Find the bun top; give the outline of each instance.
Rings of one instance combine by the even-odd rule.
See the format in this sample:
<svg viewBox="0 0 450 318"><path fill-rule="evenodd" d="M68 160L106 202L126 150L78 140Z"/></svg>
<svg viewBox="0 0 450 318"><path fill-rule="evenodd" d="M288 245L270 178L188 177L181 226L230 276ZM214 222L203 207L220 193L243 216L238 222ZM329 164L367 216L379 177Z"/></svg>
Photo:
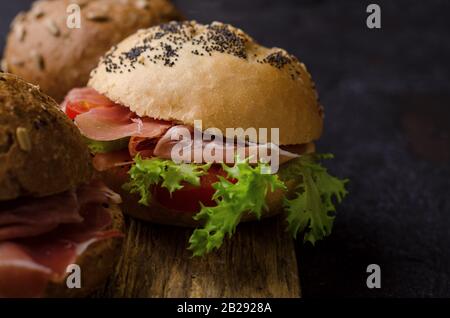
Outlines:
<svg viewBox="0 0 450 318"><path fill-rule="evenodd" d="M41 92L38 88L23 81L13 75L0 73L0 201L16 199L21 196L46 196L66 191L90 180L92 171L90 161L90 154L79 131L71 121L59 109L55 101Z"/></svg>
<svg viewBox="0 0 450 318"><path fill-rule="evenodd" d="M85 86L89 79L89 74L96 66L101 56L110 49L112 45L116 44L139 29L182 18L169 0L42 0L34 2L32 9L27 12L20 13L12 23L5 50L3 65L4 70L17 75L29 82L40 86L42 90L59 102L63 99L67 92L72 88ZM67 22L72 23L76 22L72 4L78 4L80 8L81 23L80 28L69 28Z"/></svg>
<svg viewBox="0 0 450 318"><path fill-rule="evenodd" d="M91 73L90 86L114 101L126 106L139 115L180 122L191 125L197 120L202 119L203 129L216 127L225 132L225 128L280 128L280 145L308 143L320 137L323 124L323 114L313 82L304 64L284 50L277 48L267 48L260 45L241 30L229 25L216 22L209 25L203 25L190 20L185 22L175 22L139 31L111 49L102 59L98 67Z"/></svg>

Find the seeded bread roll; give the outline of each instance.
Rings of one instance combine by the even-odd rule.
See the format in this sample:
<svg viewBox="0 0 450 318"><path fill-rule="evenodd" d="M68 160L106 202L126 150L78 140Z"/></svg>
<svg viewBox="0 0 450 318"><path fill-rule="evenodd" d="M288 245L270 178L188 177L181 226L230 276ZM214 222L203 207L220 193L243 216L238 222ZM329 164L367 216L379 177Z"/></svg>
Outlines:
<svg viewBox="0 0 450 318"><path fill-rule="evenodd" d="M241 30L229 25L216 22L209 25L203 25L193 21L185 22L174 22L140 31L126 39L109 51L102 59L98 67L92 73L89 85L112 100L128 107L140 116L146 116L193 125L195 120L202 120L204 129L215 127L225 132L227 128L279 128L279 145L306 144L319 138L322 132L323 120L323 111L318 102L318 97L310 75L303 63L282 49L263 47Z"/></svg>
<svg viewBox="0 0 450 318"><path fill-rule="evenodd" d="M23 78L27 81L40 86L42 90L59 102L63 99L67 92L72 88L85 86L89 78L89 73L97 64L100 57L112 46L139 29L149 27L160 23L181 19L180 14L168 0L42 0L35 2L31 10L18 15L12 24L11 31L8 37L2 67L6 71L13 73ZM79 4L81 16L81 28L68 28L67 21L74 23L70 4Z"/></svg>
<svg viewBox="0 0 450 318"><path fill-rule="evenodd" d="M34 196L38 197L51 195L63 192L89 181L92 175L90 154L79 131L75 126L59 108L55 101L41 92L38 88L25 82L13 75L0 73L0 201L12 200L21 196Z"/></svg>

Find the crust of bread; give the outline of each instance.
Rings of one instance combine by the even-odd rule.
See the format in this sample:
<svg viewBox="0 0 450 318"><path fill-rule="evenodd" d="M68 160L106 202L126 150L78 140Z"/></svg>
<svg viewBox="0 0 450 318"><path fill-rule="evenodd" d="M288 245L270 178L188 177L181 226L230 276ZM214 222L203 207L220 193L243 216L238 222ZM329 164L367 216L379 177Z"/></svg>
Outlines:
<svg viewBox="0 0 450 318"><path fill-rule="evenodd" d="M17 75L32 83L40 86L42 90L59 102L63 99L67 92L72 88L85 86L89 78L90 71L95 68L100 57L115 44L142 28L146 28L161 23L183 18L169 0L131 0L127 1L117 0L61 0L57 1L41 0L34 3L31 10L20 13L12 23L5 50L3 67L9 72ZM67 10L72 3L79 3L81 10L81 28L67 28L68 15Z"/></svg>
<svg viewBox="0 0 450 318"><path fill-rule="evenodd" d="M87 250L76 260L76 264L80 266L82 278L82 285L80 289L68 289L65 281L60 283L49 283L45 293L45 297L50 298L80 298L89 296L98 289L102 288L110 275L114 269L121 252L122 238L111 238L96 242L89 246ZM124 231L124 220L120 209L118 205L111 205L110 209L112 217L112 223L110 229Z"/></svg>
<svg viewBox="0 0 450 318"><path fill-rule="evenodd" d="M219 128L224 134L227 128L279 128L279 142L272 141L281 145L300 144L308 143L319 138L322 132L323 120L323 110L318 101L318 96L312 79L304 64L284 50L277 48L267 48L260 45L243 31L232 26L216 22L209 25L203 25L193 21L175 22L140 31L126 39L112 49L104 56L99 65L92 73L89 85L112 100L128 107L140 116L146 116L193 125L195 120L202 120L203 128Z"/></svg>
<svg viewBox="0 0 450 318"><path fill-rule="evenodd" d="M41 92L37 87L29 84L13 75L0 73L0 201L12 200L22 196L47 196L63 192L88 182L92 175L92 169L90 153L78 129L59 108L55 101Z"/></svg>

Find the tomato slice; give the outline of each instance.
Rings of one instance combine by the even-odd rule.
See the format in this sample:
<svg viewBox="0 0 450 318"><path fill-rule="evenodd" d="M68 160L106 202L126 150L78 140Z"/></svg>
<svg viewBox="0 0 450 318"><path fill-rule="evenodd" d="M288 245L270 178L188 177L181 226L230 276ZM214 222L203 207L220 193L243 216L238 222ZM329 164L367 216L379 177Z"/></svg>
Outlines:
<svg viewBox="0 0 450 318"><path fill-rule="evenodd" d="M181 212L192 213L199 212L201 208L200 202L205 206L215 206L216 202L212 200L212 198L216 190L211 186L219 180L219 176L227 177L227 173L222 169L220 165L213 165L206 175L200 177L200 186L195 186L185 182L182 189L176 191L171 194L167 189L159 186L156 186L152 189L153 199L163 206L170 209ZM125 166L120 168L115 168L115 181L121 185L129 181L128 171L129 167ZM237 181L232 179L231 182L235 182Z"/></svg>
<svg viewBox="0 0 450 318"><path fill-rule="evenodd" d="M88 111L96 106L87 102L82 101L80 102L67 102L66 107L66 113L69 118L73 120L79 115Z"/></svg>
<svg viewBox="0 0 450 318"><path fill-rule="evenodd" d="M74 89L69 92L61 106L65 111L69 118L74 119L79 115L97 107L108 107L113 106L116 104L110 100L105 96L99 93L93 89L85 87L87 88L78 88Z"/></svg>
<svg viewBox="0 0 450 318"><path fill-rule="evenodd" d="M156 187L153 193L155 200L165 207L182 212L189 212L191 213L200 211L201 207L200 203L206 206L214 206L217 204L212 199L213 196L216 190L211 186L219 180L219 176L225 177L228 175L219 165L211 167L206 175L200 177L201 185L198 187L186 183L183 188L174 192L170 196L170 192L166 188Z"/></svg>

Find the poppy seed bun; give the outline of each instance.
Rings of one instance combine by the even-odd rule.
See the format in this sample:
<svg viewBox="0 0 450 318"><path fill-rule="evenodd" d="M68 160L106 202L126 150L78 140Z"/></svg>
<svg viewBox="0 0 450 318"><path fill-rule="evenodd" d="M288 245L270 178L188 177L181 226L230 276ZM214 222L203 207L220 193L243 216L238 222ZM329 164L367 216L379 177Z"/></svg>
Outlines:
<svg viewBox="0 0 450 318"><path fill-rule="evenodd" d="M99 58L115 44L142 28L146 28L161 23L181 19L181 16L169 0L60 0L56 1L43 0L35 2L31 10L27 12L19 14L13 22L4 54L4 66L8 72L16 74L29 82L40 86L42 90L59 102L63 99L67 92L72 88L85 86L89 78L89 73L98 63ZM78 3L81 9L81 29L69 28L67 22L72 12L67 13L68 5Z"/></svg>
<svg viewBox="0 0 450 318"><path fill-rule="evenodd" d="M215 22L210 25L203 25L193 21L175 22L140 31L126 39L108 52L102 59L98 67L92 72L89 85L112 100L128 107L140 116L146 116L193 125L194 120L203 120L203 129L215 127L225 132L225 128L280 128L280 145L301 144L308 143L321 137L323 122L323 111L319 104L313 81L304 64L282 49L263 47L242 31L229 25Z"/></svg>
<svg viewBox="0 0 450 318"><path fill-rule="evenodd" d="M34 196L38 197L52 195L66 191L90 180L92 173L90 154L78 129L58 107L55 101L41 92L37 87L27 83L13 75L0 73L0 201L16 199L21 196Z"/></svg>
<svg viewBox="0 0 450 318"><path fill-rule="evenodd" d="M80 289L68 289L65 281L58 283L49 283L46 290L45 297L52 298L79 298L89 296L98 289L100 289L113 271L121 252L122 238L111 238L96 242L89 246L83 254L79 256L75 263L80 266L82 277L82 284ZM116 205L110 205L109 210L112 218L112 222L109 230L114 230L124 232L124 220L120 208Z"/></svg>

